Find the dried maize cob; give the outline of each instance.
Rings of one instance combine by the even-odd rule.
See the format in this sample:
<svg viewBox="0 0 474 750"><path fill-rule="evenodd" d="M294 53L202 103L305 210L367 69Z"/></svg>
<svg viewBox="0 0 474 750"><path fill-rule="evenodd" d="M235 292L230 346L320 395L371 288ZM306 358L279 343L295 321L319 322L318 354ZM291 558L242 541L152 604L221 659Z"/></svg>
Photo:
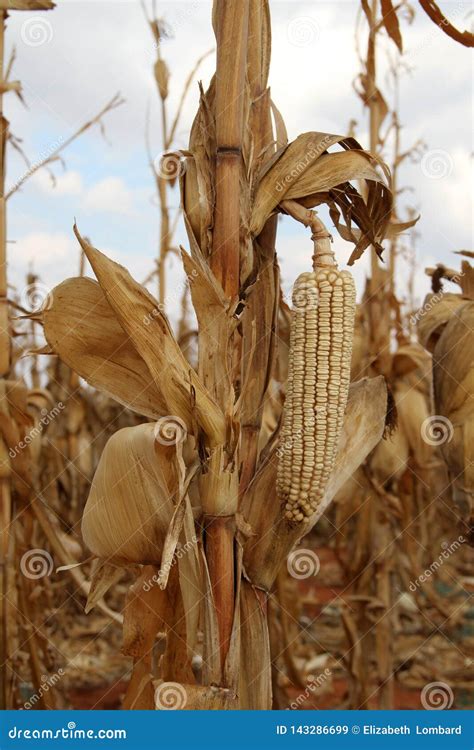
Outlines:
<svg viewBox="0 0 474 750"><path fill-rule="evenodd" d="M291 522L300 522L310 517L316 510L322 499L334 463L348 395L355 310L355 288L352 276L348 271L339 271L327 240L318 248L317 236L313 235L315 242L315 254L313 258L313 272L300 274L294 285L287 392L283 415L282 435L280 445L277 484L278 494L285 506L285 518Z"/></svg>

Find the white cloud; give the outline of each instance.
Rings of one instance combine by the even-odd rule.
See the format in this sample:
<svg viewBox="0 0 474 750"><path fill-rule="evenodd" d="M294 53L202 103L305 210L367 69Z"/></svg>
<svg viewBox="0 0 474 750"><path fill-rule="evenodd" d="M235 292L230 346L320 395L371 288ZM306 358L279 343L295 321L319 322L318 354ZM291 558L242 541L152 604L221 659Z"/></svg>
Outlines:
<svg viewBox="0 0 474 750"><path fill-rule="evenodd" d="M14 243L8 245L7 251L10 260L8 264L10 281L19 291L24 287L28 270L34 271L39 277L42 283L46 283L50 288L59 283L66 277L76 275L79 267L79 245L73 236L62 233L46 232L31 232L16 239Z"/></svg>
<svg viewBox="0 0 474 750"><path fill-rule="evenodd" d="M122 178L118 177L106 177L98 182L87 190L84 199L84 208L93 212L108 212L124 214L132 214L133 197L132 193L125 184Z"/></svg>
<svg viewBox="0 0 474 750"><path fill-rule="evenodd" d="M41 169L32 176L32 182L43 192L57 196L68 195L78 195L82 193L83 189L83 181L80 173L76 171L68 171L62 174L55 175L54 183L50 175L45 169Z"/></svg>

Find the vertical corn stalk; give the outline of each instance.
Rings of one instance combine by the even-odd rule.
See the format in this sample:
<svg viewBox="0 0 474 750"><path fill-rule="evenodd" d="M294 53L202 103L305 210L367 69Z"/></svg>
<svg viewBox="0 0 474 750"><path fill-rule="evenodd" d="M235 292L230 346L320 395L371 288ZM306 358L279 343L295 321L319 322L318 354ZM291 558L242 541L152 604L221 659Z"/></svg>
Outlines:
<svg viewBox="0 0 474 750"><path fill-rule="evenodd" d="M5 149L8 136L8 123L3 114L4 51L4 42L6 11L2 9L0 13L0 161L0 377L3 379L8 376L10 365L10 345L7 291L6 239L5 184ZM0 709L5 709L7 705L7 639L6 604L7 582L7 561L9 541L9 535L8 531L11 517L11 507L10 484L9 478L3 476L0 481L0 504L0 609ZM2 453L6 454L6 448L2 439Z"/></svg>
<svg viewBox="0 0 474 750"><path fill-rule="evenodd" d="M3 113L3 96L11 87L5 76L4 45L6 20L8 15L7 10L48 10L55 7L50 0L14 0L0 3L0 378L3 382L9 376L11 365L11 344L8 302L6 205L5 185L6 167L6 147L9 136L9 124ZM8 644L9 630L7 608L7 594L9 586L10 559L13 541L10 529L12 509L11 485L9 476L3 476L0 480L0 709L7 709L9 700L9 671ZM7 449L2 437L1 454L8 464ZM2 386L2 409L6 409L4 388Z"/></svg>
<svg viewBox="0 0 474 750"><path fill-rule="evenodd" d="M392 708L392 664L390 654L392 640L390 615L381 618L375 627L367 615L365 602L357 605L357 628L360 639L360 655L359 670L353 688L354 708L368 708L368 699L372 692L370 675L372 654L376 653L378 678L380 685L379 708ZM370 349L373 372L389 377L391 366L390 341L391 335L390 275L380 267L378 256L374 251L371 256L371 272L366 291L366 307L369 321ZM362 3L368 26L367 50L360 79L362 85L360 95L369 112L369 148L371 153L379 155L381 142L380 129L388 110L384 99L377 85L377 37L384 23L379 17L379 0L370 0L370 3ZM375 583L373 576L362 575L356 578L354 589L356 594L367 595L367 587L375 589L374 594L383 602L386 613L391 609L391 593L390 570L384 559L384 551L389 543L390 531L386 517L381 518L378 509L374 506L368 511L374 543L369 552L377 562L373 566L375 573ZM358 514L357 523L362 525L367 523L367 514ZM378 498L368 497L366 503L372 506Z"/></svg>
<svg viewBox="0 0 474 750"><path fill-rule="evenodd" d="M215 32L217 41L216 82L216 107L215 200L214 227L210 265L226 296L232 299L238 297L240 289L240 178L242 167L243 111L247 54L249 1L245 0L239 4L229 4L222 0L217 0L214 11ZM235 565L234 554L235 515L238 505L238 457L236 446L229 441L221 455L215 454L208 477L214 484L213 493L204 493L208 501L203 504L206 539L206 553L219 627L221 665L223 666L229 648L234 612ZM232 370L225 374L210 358L203 376L206 384L226 415L231 415L234 408L234 350L238 345L235 337L229 348L230 358L222 367ZM223 472L216 482L213 467Z"/></svg>

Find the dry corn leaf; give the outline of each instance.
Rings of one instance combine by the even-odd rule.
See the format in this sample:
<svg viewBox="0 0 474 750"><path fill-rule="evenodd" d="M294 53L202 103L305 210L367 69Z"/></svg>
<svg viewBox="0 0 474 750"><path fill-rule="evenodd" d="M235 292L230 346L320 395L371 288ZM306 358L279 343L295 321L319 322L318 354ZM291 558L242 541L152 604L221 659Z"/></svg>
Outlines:
<svg viewBox="0 0 474 750"><path fill-rule="evenodd" d="M51 304L42 314L45 336L53 351L70 367L89 383L134 411L154 419L167 413L167 407L147 367L116 318L114 313L98 283L89 278L72 278L55 287L51 295Z"/></svg>
<svg viewBox="0 0 474 750"><path fill-rule="evenodd" d="M392 0L381 0L381 7L382 21L390 38L394 41L400 53L403 53L403 44L397 12L392 3Z"/></svg>
<svg viewBox="0 0 474 750"><path fill-rule="evenodd" d="M254 235L259 233L271 213L281 201L287 198L295 198L306 207L313 207L321 203L328 203L331 208L331 215L339 232L341 212L345 221L343 232L357 245L348 263L352 264L368 245L373 244L379 255L382 251L380 242L384 237L388 226L392 199L387 185L389 177L387 169L381 161L364 151L354 139L335 135L309 132L301 135L267 163L261 173L251 217L251 230ZM364 179L367 184L367 197L365 201L351 183L351 179ZM327 153L328 148L337 143L344 148L343 152ZM357 236L352 233L352 223L357 224L362 233Z"/></svg>
<svg viewBox="0 0 474 750"><path fill-rule="evenodd" d="M109 259L83 239L75 226L75 233L120 324L129 336L137 350L145 361L167 405L168 414L176 415L185 421L189 431L193 433L193 426L196 421L207 436L210 445L223 444L225 437L225 421L222 413L184 357L175 339L168 321L158 304L145 288L134 280L125 268Z"/></svg>
<svg viewBox="0 0 474 750"><path fill-rule="evenodd" d="M240 659L239 706L240 710L255 709L267 709L271 704L272 691L270 647L266 613L265 593L256 589L244 580L241 589L241 652Z"/></svg>
<svg viewBox="0 0 474 750"><path fill-rule="evenodd" d="M124 573L124 568L102 560L97 560L95 568L91 578L91 585L84 611L87 615L104 596L110 588L116 584L122 577Z"/></svg>

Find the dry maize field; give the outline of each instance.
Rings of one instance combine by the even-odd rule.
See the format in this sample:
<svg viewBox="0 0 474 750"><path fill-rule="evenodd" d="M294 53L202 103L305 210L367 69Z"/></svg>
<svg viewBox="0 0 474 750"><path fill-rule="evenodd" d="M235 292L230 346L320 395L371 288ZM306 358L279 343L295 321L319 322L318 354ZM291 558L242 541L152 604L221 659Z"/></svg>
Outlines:
<svg viewBox="0 0 474 750"><path fill-rule="evenodd" d="M50 0L0 0L1 119L0 178L0 709L470 709L474 702L473 506L474 466L474 253L470 250L467 169L472 118L469 112L469 4L376 0L344 3L254 0L200 2L54 3Z"/></svg>

